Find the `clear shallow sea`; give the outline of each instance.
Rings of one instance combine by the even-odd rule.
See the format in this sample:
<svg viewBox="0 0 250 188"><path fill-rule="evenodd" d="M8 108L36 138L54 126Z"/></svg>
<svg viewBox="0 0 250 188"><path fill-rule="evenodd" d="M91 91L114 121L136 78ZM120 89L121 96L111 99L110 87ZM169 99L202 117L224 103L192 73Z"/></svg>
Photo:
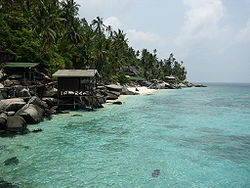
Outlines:
<svg viewBox="0 0 250 188"><path fill-rule="evenodd" d="M250 84L209 84L208 88L190 88L178 90L160 90L155 95L145 96L128 96L121 99L126 103L120 106L111 105L94 112L73 112L66 114L54 116L52 120L29 126L30 129L42 128L43 132L8 138L0 138L0 177L7 181L17 184L21 187L61 187L93 187L97 188L106 187L112 187L133 188L137 187L148 188L225 188L250 188ZM18 165L4 166L3 161L16 155L20 161ZM152 172L156 169L160 169L159 177L152 177ZM82 116L71 116L76 113Z"/></svg>

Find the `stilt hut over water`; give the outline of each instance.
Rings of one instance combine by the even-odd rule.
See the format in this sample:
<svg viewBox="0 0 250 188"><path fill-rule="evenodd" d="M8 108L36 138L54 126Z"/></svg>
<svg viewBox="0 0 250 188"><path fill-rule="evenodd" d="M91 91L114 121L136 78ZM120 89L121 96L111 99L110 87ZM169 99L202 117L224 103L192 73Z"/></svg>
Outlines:
<svg viewBox="0 0 250 188"><path fill-rule="evenodd" d="M87 69L89 70L75 69L68 70L64 69L66 70L59 70L52 75L55 78L57 78L58 84L58 98L73 98L73 104L67 104L69 105L73 105L75 109L75 106L81 103L81 97L85 96L94 97L95 90L97 85L97 80L101 77L96 69ZM91 106L91 104L88 105Z"/></svg>

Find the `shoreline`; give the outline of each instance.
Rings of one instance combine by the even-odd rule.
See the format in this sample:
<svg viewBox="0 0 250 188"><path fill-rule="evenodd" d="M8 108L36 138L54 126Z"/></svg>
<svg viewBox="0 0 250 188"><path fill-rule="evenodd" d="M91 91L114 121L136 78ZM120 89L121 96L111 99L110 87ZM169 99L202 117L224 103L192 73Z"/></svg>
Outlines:
<svg viewBox="0 0 250 188"><path fill-rule="evenodd" d="M17 91L14 97L8 96L0 100L0 136L5 137L14 136L18 134L26 134L34 131L35 133L43 131L41 128L31 131L26 127L32 124L37 124L46 119L50 119L54 115L65 113L65 110L72 110L72 111L80 109L88 111L109 106L110 105L121 105L125 102L122 101L126 95L153 95L161 89L179 89L189 87L205 87L202 85L197 85L186 82L175 83L160 81L162 80L154 80L152 81L147 81L147 85L134 82L132 85L126 86L118 84L108 84L110 85L101 84L97 86L93 95L81 95L77 94L74 98L69 95L68 98L58 98L58 92L59 92L55 86L51 84L44 86L44 91L36 94L33 94L29 88L23 88ZM1 92L4 94L5 85L3 85ZM13 88L16 88L14 84Z"/></svg>

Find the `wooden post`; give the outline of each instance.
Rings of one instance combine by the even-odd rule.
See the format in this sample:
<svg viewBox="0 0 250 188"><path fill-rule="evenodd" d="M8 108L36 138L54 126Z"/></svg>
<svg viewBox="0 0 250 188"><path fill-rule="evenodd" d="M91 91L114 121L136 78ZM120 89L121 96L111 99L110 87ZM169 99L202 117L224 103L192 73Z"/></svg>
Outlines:
<svg viewBox="0 0 250 188"><path fill-rule="evenodd" d="M25 70L23 74L24 74L24 84L26 81L26 75Z"/></svg>
<svg viewBox="0 0 250 188"><path fill-rule="evenodd" d="M57 102L57 106L59 106L59 102L60 92L61 92L58 88L57 95L57 100L58 98Z"/></svg>
<svg viewBox="0 0 250 188"><path fill-rule="evenodd" d="M31 67L29 67L29 79L31 82Z"/></svg>
<svg viewBox="0 0 250 188"><path fill-rule="evenodd" d="M75 90L74 92L74 111L75 109Z"/></svg>

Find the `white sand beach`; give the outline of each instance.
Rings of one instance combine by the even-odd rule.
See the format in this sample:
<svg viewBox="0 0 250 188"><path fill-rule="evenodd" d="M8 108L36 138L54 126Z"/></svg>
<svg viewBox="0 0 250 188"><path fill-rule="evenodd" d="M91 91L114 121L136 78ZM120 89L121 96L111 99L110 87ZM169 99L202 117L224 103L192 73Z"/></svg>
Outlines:
<svg viewBox="0 0 250 188"><path fill-rule="evenodd" d="M142 95L149 95L153 94L158 90L154 89L150 89L146 87L128 87L128 90L139 94Z"/></svg>

